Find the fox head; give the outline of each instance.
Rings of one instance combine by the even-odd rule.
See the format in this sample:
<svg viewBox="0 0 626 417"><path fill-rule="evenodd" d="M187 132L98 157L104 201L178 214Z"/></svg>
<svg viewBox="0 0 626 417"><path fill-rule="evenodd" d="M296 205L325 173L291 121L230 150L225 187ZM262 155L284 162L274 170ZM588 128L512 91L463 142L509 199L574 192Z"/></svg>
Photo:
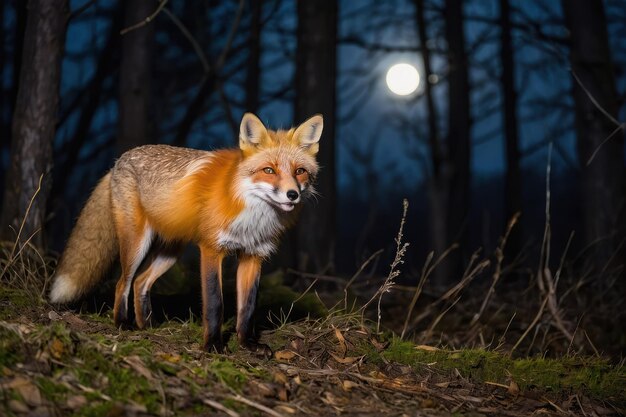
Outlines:
<svg viewBox="0 0 626 417"><path fill-rule="evenodd" d="M247 112L243 117L240 125L239 144L243 157L241 166L244 177L242 191L249 195L260 199L285 212L289 212L306 197L314 193L313 182L319 169L315 157L319 149L319 142L323 128L323 119L321 115L314 115L295 129L274 131L268 130L256 116Z"/></svg>

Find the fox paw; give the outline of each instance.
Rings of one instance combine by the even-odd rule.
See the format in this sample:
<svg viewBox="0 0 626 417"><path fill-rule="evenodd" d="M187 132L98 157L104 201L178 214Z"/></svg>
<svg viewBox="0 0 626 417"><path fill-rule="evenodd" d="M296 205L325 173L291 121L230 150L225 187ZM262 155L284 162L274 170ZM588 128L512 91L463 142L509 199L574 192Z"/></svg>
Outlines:
<svg viewBox="0 0 626 417"><path fill-rule="evenodd" d="M208 352L211 353L216 353L220 354L224 353L224 346L222 342L220 341L210 341L205 343L204 344L203 349Z"/></svg>
<svg viewBox="0 0 626 417"><path fill-rule="evenodd" d="M268 345L256 342L248 341L249 342L241 343L241 347L249 351L257 356L263 357L267 359L271 358L274 355L271 349Z"/></svg>

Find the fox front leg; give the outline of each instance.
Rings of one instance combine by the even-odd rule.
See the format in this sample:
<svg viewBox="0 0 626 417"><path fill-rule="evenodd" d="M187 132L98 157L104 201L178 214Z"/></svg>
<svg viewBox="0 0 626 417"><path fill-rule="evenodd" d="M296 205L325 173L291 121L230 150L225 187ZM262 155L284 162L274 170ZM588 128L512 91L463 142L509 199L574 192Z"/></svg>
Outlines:
<svg viewBox="0 0 626 417"><path fill-rule="evenodd" d="M237 335L240 346L247 349L265 356L271 356L272 352L268 345L257 343L254 337L252 329L252 319L255 308L256 300L261 269L261 260L258 256L242 255L239 260L237 275Z"/></svg>
<svg viewBox="0 0 626 417"><path fill-rule="evenodd" d="M203 346L204 350L222 352L223 348L221 329L223 321L222 275L222 263L223 255L210 248L201 246L200 248L201 264L201 277L203 313Z"/></svg>

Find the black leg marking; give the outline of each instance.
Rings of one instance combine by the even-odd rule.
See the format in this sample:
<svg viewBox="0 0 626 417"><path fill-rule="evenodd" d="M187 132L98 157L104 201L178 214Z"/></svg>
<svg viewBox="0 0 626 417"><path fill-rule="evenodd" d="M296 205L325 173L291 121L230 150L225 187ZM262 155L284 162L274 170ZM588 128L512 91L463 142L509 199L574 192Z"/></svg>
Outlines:
<svg viewBox="0 0 626 417"><path fill-rule="evenodd" d="M223 320L223 308L222 291L217 271L211 271L207 276L204 283L203 306L204 347L208 351L215 350L219 352L223 351L223 345L221 332L221 328Z"/></svg>

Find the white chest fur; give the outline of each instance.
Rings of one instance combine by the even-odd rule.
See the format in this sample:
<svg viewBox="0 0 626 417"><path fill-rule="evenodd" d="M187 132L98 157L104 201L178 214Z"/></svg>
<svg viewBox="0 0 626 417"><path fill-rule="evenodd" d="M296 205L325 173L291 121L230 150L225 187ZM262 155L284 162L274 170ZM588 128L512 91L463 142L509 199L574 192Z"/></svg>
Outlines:
<svg viewBox="0 0 626 417"><path fill-rule="evenodd" d="M241 250L249 254L254 254L263 257L269 256L276 248L278 238L284 229L284 226L276 209L266 202L258 198L253 198L247 199L245 208L235 219L226 230L219 233L218 240L218 244L225 249L232 251Z"/></svg>

